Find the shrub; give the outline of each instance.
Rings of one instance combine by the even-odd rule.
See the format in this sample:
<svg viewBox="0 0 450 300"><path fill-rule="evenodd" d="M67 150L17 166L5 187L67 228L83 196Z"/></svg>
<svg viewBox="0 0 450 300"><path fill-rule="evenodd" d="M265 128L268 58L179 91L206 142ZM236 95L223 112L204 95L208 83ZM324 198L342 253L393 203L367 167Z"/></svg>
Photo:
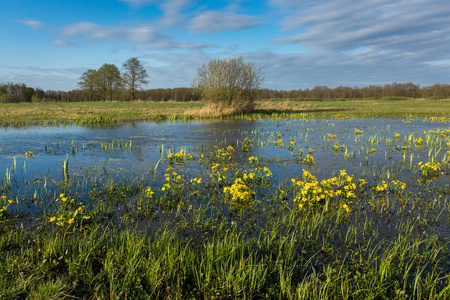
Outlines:
<svg viewBox="0 0 450 300"><path fill-rule="evenodd" d="M263 79L262 76L261 68L255 66L250 62L245 63L241 55L223 60L215 59L203 64L198 70L198 75L194 78L193 85L200 93L202 100L209 102L212 107L216 110L232 113L236 113L250 111L254 109L254 103L260 86Z"/></svg>

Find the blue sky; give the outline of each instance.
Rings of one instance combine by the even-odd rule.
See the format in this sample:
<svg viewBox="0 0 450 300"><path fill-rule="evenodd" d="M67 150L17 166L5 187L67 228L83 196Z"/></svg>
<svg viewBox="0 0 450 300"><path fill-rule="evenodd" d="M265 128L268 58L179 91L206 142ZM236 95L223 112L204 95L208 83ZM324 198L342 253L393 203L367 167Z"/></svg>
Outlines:
<svg viewBox="0 0 450 300"><path fill-rule="evenodd" d="M145 66L150 77L149 88L189 87L199 67L210 59L240 55L263 69L265 79L262 87L277 89L303 89L321 85L330 87L380 85L393 82L411 82L422 85L437 83L450 83L450 5L448 0L270 0L261 1L237 0L198 1L194 0L80 0L74 1L58 0L0 1L0 83L12 82L45 89L68 90L77 88L77 82L82 73L90 68L98 68L105 63L113 63L120 67L129 57L138 57Z"/></svg>

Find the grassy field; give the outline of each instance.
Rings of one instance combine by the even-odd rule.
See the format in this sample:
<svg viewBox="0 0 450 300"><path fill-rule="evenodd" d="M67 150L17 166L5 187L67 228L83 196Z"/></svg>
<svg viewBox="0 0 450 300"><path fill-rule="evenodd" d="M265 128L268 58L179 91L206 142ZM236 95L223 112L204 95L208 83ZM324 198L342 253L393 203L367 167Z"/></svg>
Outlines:
<svg viewBox="0 0 450 300"><path fill-rule="evenodd" d="M397 116L401 116L405 117L411 114L417 116L425 116L436 115L434 116L448 115L450 111L450 100L362 100L340 101L304 101L286 100L282 101L278 100L268 100L259 102L257 107L263 111L268 110L282 111L287 113L302 112L327 116L335 114L341 114L345 115L352 114L363 117L365 116L374 117L378 116L382 117Z"/></svg>
<svg viewBox="0 0 450 300"><path fill-rule="evenodd" d="M48 103L30 104L26 103L14 104L0 104L0 126L17 126L50 123L105 124L142 120L152 120L156 121L167 120L183 120L207 118L212 118L209 114L201 111L205 104L201 102L81 102L77 103ZM257 102L255 113L249 116L260 117L283 114L287 117L294 117L299 114L306 114L307 117L330 116L338 114L366 117L406 117L411 114L417 116L444 116L450 114L450 100L366 100L344 101L307 101L285 100L266 100Z"/></svg>

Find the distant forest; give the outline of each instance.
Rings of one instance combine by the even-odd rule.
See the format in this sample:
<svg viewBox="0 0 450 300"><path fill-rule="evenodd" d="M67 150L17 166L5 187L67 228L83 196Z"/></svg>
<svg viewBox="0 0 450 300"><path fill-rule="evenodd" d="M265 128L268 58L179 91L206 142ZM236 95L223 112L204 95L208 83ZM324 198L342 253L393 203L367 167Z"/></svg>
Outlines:
<svg viewBox="0 0 450 300"><path fill-rule="evenodd" d="M434 84L429 86L421 87L412 83L393 83L382 86L371 85L367 87L347 87L341 86L334 88L329 88L326 86L317 86L311 89L286 90L260 89L258 95L257 100L271 99L295 99L307 101L310 100L342 100L365 99L383 99L398 100L412 98L437 99L450 99L450 84ZM41 102L74 102L89 101L90 97L86 90L79 89L67 91L44 90L40 88L29 87L24 84L10 83L0 84L0 103L15 103L26 102L30 103ZM169 88L165 89L149 89L136 91L135 98L144 101L176 101L180 102L191 101L198 101L200 97L199 93L193 88ZM131 96L127 90L122 90L114 93L112 100L119 101L131 101ZM103 101L98 97L94 97L92 101Z"/></svg>

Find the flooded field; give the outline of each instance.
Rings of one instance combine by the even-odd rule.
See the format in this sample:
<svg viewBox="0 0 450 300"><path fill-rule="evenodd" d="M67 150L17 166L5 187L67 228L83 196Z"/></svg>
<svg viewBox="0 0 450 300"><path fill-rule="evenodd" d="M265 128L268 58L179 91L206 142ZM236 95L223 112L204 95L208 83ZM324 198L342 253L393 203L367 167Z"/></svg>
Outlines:
<svg viewBox="0 0 450 300"><path fill-rule="evenodd" d="M122 232L132 230L153 240L162 231L171 231L179 242L193 243L207 252L209 244L231 245L229 239L233 237L249 247L240 261L253 257L252 273L265 264L261 260L269 260L268 265L285 270L261 272L261 284L243 279L244 290L237 291L235 280L222 285L217 282L225 279L215 271L200 271L189 285L198 288L194 296L205 295L206 280L211 280L231 294L253 296L262 291L267 292L269 282L284 282L285 287L277 287L275 294L299 298L306 288L339 289L342 278L347 278L364 297L393 296L423 297L427 295L444 296L449 294L450 250L450 189L450 129L448 118L402 119L382 119L343 118L337 117L327 119L281 119L230 121L168 122L161 123L139 122L113 127L88 127L74 126L9 128L0 132L0 220L5 228L69 235L87 234L100 226ZM320 285L334 275L331 286ZM284 261L270 261L277 254Z"/></svg>

